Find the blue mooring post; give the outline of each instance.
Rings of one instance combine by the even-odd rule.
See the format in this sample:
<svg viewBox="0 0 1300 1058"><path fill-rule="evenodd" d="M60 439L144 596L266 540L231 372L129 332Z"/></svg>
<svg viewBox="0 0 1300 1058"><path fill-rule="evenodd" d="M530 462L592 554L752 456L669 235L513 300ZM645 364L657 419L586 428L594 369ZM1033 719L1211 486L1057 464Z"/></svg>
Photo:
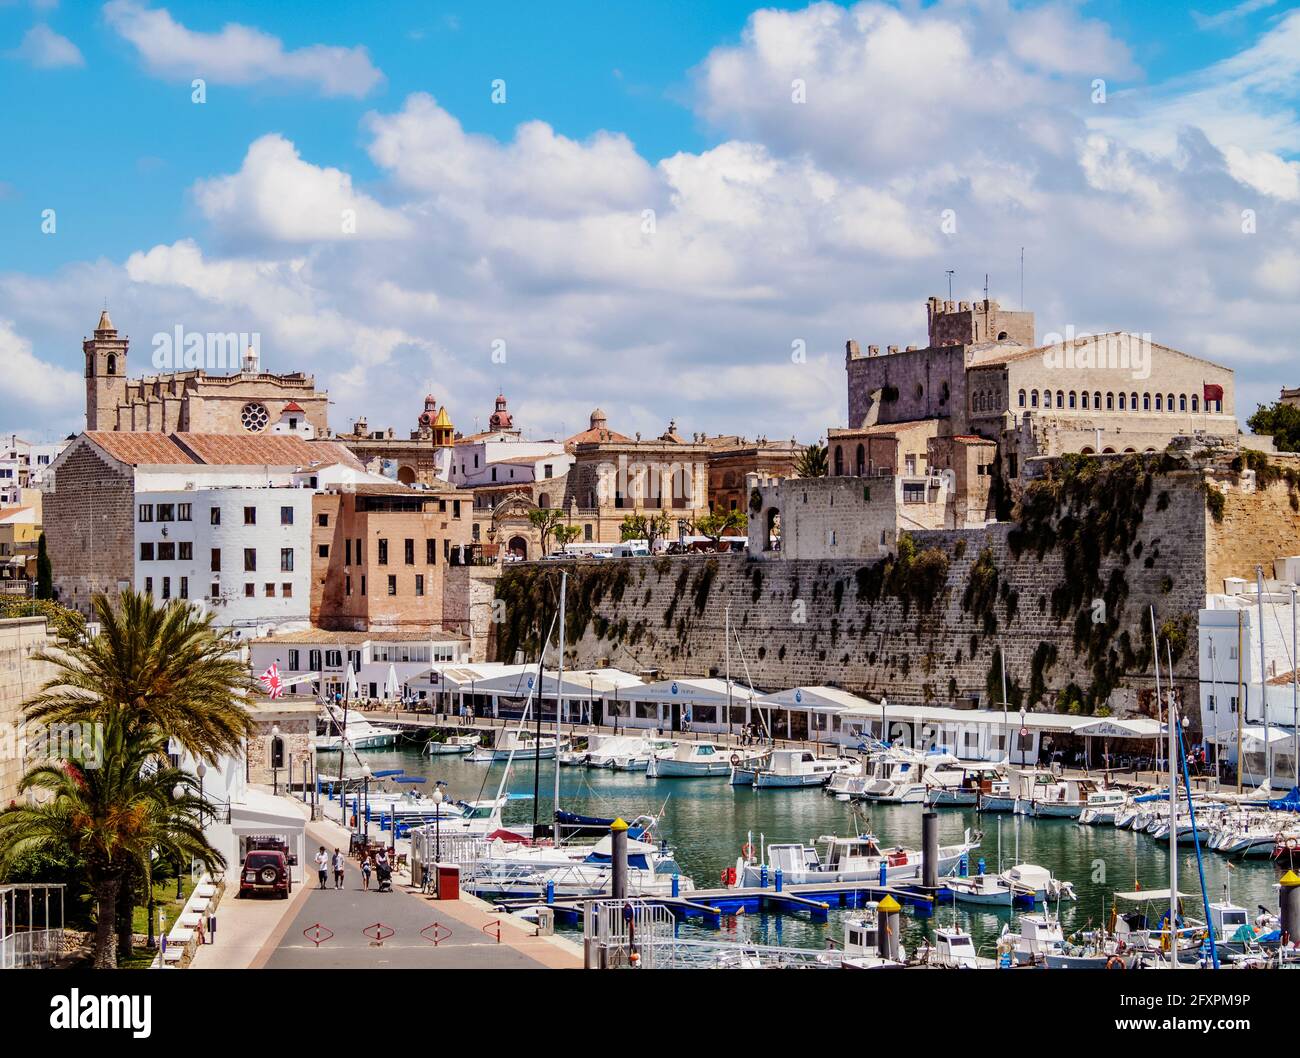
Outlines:
<svg viewBox="0 0 1300 1058"><path fill-rule="evenodd" d="M676 874L671 876L671 894L673 898L678 898L680 894L680 876Z"/></svg>
<svg viewBox="0 0 1300 1058"><path fill-rule="evenodd" d="M980 858L977 863L977 873L982 876L986 873L985 868L985 860L982 858Z"/></svg>
<svg viewBox="0 0 1300 1058"><path fill-rule="evenodd" d="M767 888L768 882L768 868L767 864L762 864L760 871L760 883L762 888Z"/></svg>
<svg viewBox="0 0 1300 1058"><path fill-rule="evenodd" d="M882 889L887 886L887 863L882 861L879 870L879 884Z"/></svg>
<svg viewBox="0 0 1300 1058"><path fill-rule="evenodd" d="M775 884L775 891L779 893L782 891L783 885L783 873L782 869L778 867L775 871L775 876L774 880Z"/></svg>
<svg viewBox="0 0 1300 1058"><path fill-rule="evenodd" d="M969 875L969 858L968 853L963 852L960 858L959 870L961 876L965 877Z"/></svg>
<svg viewBox="0 0 1300 1058"><path fill-rule="evenodd" d="M555 890L554 879L548 879L546 883L546 890L545 901L547 905L552 905L554 902Z"/></svg>

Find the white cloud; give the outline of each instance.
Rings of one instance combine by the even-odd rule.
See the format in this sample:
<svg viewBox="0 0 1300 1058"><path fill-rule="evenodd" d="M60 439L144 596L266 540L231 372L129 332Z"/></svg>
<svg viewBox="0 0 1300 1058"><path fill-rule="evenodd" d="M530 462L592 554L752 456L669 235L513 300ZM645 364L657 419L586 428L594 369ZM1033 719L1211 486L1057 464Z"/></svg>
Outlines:
<svg viewBox="0 0 1300 1058"><path fill-rule="evenodd" d="M383 82L383 75L372 63L365 47L345 47L317 44L289 50L279 38L252 27L229 22L214 34L194 31L177 22L165 8L150 9L136 0L110 0L102 9L109 25L136 49L148 69L157 76L182 79L204 78L211 84L245 85L266 82L312 86L326 96L364 96Z"/></svg>
<svg viewBox="0 0 1300 1058"><path fill-rule="evenodd" d="M17 416L20 425L30 424L35 427L47 418L61 419L84 408L85 392L80 374L40 359L34 354L31 342L16 331L11 320L0 318L0 361L4 366L4 385L9 417Z"/></svg>
<svg viewBox="0 0 1300 1058"><path fill-rule="evenodd" d="M27 62L33 67L47 69L84 66L84 59L79 49L71 40L55 32L44 24L36 24L27 31L18 47L10 54Z"/></svg>
<svg viewBox="0 0 1300 1058"><path fill-rule="evenodd" d="M348 239L385 239L403 234L409 227L399 213L386 209L371 198L354 190L350 175L336 168L318 167L303 161L292 143L277 134L268 134L251 143L238 173L199 181L192 192L203 215L226 234L253 243L268 241L299 242Z"/></svg>

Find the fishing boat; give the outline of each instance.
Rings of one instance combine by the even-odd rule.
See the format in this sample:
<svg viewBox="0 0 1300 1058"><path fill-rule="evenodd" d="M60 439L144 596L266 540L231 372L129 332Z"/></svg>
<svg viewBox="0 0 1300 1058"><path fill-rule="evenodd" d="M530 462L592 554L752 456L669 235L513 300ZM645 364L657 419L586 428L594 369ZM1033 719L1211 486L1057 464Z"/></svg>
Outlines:
<svg viewBox="0 0 1300 1058"><path fill-rule="evenodd" d="M883 850L873 835L863 834L853 837L821 836L812 846L799 843L774 843L766 845L764 863L757 862L751 845L747 845L733 872L727 871L728 885L734 873L734 885L742 887L759 887L781 870L784 884L833 883L861 881L888 883L917 880L922 877L923 852L898 846ZM956 870L962 857L979 846L979 836L966 829L962 843L940 847L937 875L945 878ZM817 845L824 846L824 853L818 853Z"/></svg>
<svg viewBox="0 0 1300 1058"><path fill-rule="evenodd" d="M1014 811L1016 800L1013 784L1010 778L992 780L988 791L981 790L977 798L977 810L982 813L1010 813Z"/></svg>
<svg viewBox="0 0 1300 1058"><path fill-rule="evenodd" d="M339 723L332 721L328 721L328 727L334 729L334 733L317 735L314 741L314 748L319 751L336 751L344 747L352 751L388 748L396 744L402 733L400 729L371 723L363 719L349 716L340 735L337 730Z"/></svg>
<svg viewBox="0 0 1300 1058"><path fill-rule="evenodd" d="M1108 932L1125 950L1154 955L1167 955L1170 947L1169 911L1172 891L1165 889L1115 892ZM1173 931L1179 962L1197 961L1202 944L1208 934L1205 922L1185 915L1182 908L1186 895L1180 892L1177 896L1177 923ZM1149 910L1154 906L1157 915L1153 924Z"/></svg>
<svg viewBox="0 0 1300 1058"><path fill-rule="evenodd" d="M1055 969L1104 969L1113 956L1109 952L1092 945L1072 945L1065 940L1059 920L1054 915L1042 913L1027 913L1018 918L1019 932L1013 932L1007 927L999 939L998 949L1000 954L1007 954L1016 965Z"/></svg>
<svg viewBox="0 0 1300 1058"><path fill-rule="evenodd" d="M1096 781L1084 778L1044 778L1051 773L1034 773L1034 781L1027 788L1023 783L1016 806L1017 813L1042 818L1078 819L1091 796L1100 790Z"/></svg>
<svg viewBox="0 0 1300 1058"><path fill-rule="evenodd" d="M918 961L925 966L942 969L990 969L996 966L996 960L978 955L971 935L958 926L936 928L933 944L918 952Z"/></svg>
<svg viewBox="0 0 1300 1058"><path fill-rule="evenodd" d="M690 778L719 777L729 775L733 765L740 765L759 755L735 751L729 754L714 742L682 742L652 754L647 763L646 778Z"/></svg>
<svg viewBox="0 0 1300 1058"><path fill-rule="evenodd" d="M1021 863L1002 871L998 876L1002 881L1018 889L1032 891L1036 902L1057 902L1061 900L1076 900L1077 897L1072 883L1055 878L1047 868L1035 864Z"/></svg>
<svg viewBox="0 0 1300 1058"><path fill-rule="evenodd" d="M832 965L836 963L843 969L883 969L904 967L906 960L906 950L899 941L897 960L881 953L880 916L877 902L872 901L864 905L860 912L846 920L843 942L839 952L828 952L823 958L823 962Z"/></svg>
<svg viewBox="0 0 1300 1058"><path fill-rule="evenodd" d="M516 762L524 763L538 759L554 759L558 750L555 736L544 735L539 738L534 732L515 727L498 729L493 745L489 747L475 746L466 759L475 763L490 763L509 760L512 756Z"/></svg>
<svg viewBox="0 0 1300 1058"><path fill-rule="evenodd" d="M835 774L849 770L855 765L852 758L818 756L809 751L796 749L775 749L765 758L751 766L733 765L731 785L752 785L755 789L821 787Z"/></svg>
<svg viewBox="0 0 1300 1058"><path fill-rule="evenodd" d="M428 755L461 755L471 753L475 747L480 746L481 736L477 734L466 734L464 735L452 735L441 741L431 740L425 744L424 753Z"/></svg>

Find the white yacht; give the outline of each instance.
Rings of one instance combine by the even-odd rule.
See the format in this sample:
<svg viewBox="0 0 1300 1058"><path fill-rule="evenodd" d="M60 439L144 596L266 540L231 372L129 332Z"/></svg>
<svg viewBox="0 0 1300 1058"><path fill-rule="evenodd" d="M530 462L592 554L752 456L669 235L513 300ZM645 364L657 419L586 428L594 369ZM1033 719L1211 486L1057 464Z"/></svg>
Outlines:
<svg viewBox="0 0 1300 1058"><path fill-rule="evenodd" d="M1011 907L1014 902L1031 903L1035 900L1035 891L1025 883L1007 879L1001 875L984 873L969 877L947 877L943 884L951 893L957 903Z"/></svg>
<svg viewBox="0 0 1300 1058"><path fill-rule="evenodd" d="M928 807L978 807L981 795L992 793L996 783L1005 780L1005 769L1001 766L977 765L961 765L961 779L955 784L936 783L928 786L925 802Z"/></svg>
<svg viewBox="0 0 1300 1058"><path fill-rule="evenodd" d="M731 785L752 785L755 789L780 788L822 787L836 774L848 771L854 767L854 759L845 757L820 757L809 751L797 749L773 749L767 758L750 765L733 765Z"/></svg>
<svg viewBox="0 0 1300 1058"><path fill-rule="evenodd" d="M343 728L342 734L326 734L316 736L314 744L316 750L336 751L345 746L352 751L386 748L395 746L401 734L401 729L372 723L360 718L349 716Z"/></svg>
<svg viewBox="0 0 1300 1058"><path fill-rule="evenodd" d="M1121 790L1107 788L1094 791L1089 794L1078 818L1079 823L1085 825L1115 825L1118 814L1128 805L1128 796Z"/></svg>
<svg viewBox="0 0 1300 1058"><path fill-rule="evenodd" d="M1023 784L1017 800L1016 812L1040 818L1055 818L1078 819L1091 796L1100 789L1094 780L1083 778L1044 778L1051 773L1036 773L1032 784L1027 789Z"/></svg>
<svg viewBox="0 0 1300 1058"><path fill-rule="evenodd" d="M593 845L539 845L512 841L502 837L493 837L483 845L465 871L465 887L474 893L514 896L544 896L549 888L558 896L592 896L610 893L612 889L612 838L607 835ZM681 894L694 889L692 879L684 876L669 850L653 843L628 838L628 896L668 896L675 886Z"/></svg>
<svg viewBox="0 0 1300 1058"><path fill-rule="evenodd" d="M466 759L476 763L489 763L510 760L512 753L516 763L524 764L535 759L554 759L557 754L556 738L552 735L544 735L539 738L534 732L516 727L498 729L493 746L475 746Z"/></svg>
<svg viewBox="0 0 1300 1058"><path fill-rule="evenodd" d="M959 759L945 752L922 753L910 751L891 760L886 776L865 785L861 796L863 800L880 803L909 804L924 803L928 787L958 785L963 775Z"/></svg>
<svg viewBox="0 0 1300 1058"><path fill-rule="evenodd" d="M1032 891L1037 902L1056 902L1060 900L1076 900L1077 897L1072 883L1056 879L1048 869L1034 864L1023 863L1012 866L998 875L1004 882L1020 889Z"/></svg>
<svg viewBox="0 0 1300 1058"><path fill-rule="evenodd" d="M444 741L431 740L424 746L424 753L428 755L463 755L471 752L481 743L481 736L477 734L467 734L463 735L449 735Z"/></svg>
<svg viewBox="0 0 1300 1058"><path fill-rule="evenodd" d="M586 767L619 771L645 771L651 758L654 754L672 750L676 744L670 739L632 735L608 735L600 738L594 747L589 743L586 755Z"/></svg>
<svg viewBox="0 0 1300 1058"><path fill-rule="evenodd" d="M690 778L724 776L729 775L733 764L741 764L757 754L742 755L738 750L728 754L725 749L712 742L698 742L684 741L650 755L646 771L647 778Z"/></svg>
<svg viewBox="0 0 1300 1058"><path fill-rule="evenodd" d="M996 966L996 960L978 955L971 936L957 926L936 929L933 944L927 948L920 957L922 964L933 968L948 969L990 969Z"/></svg>
<svg viewBox="0 0 1300 1058"><path fill-rule="evenodd" d="M752 856L738 859L735 872L736 885L742 887L761 887L765 875L770 885L777 869L782 870L783 884L793 885L820 882L883 881L887 883L916 880L922 877L923 852L899 846L883 850L872 835L864 834L854 837L821 836L816 843L824 846L824 859L815 846L796 843L775 843L765 846L766 864L760 864ZM963 856L979 846L979 838L967 830L962 843L940 847L937 873L941 878L953 874Z"/></svg>
<svg viewBox="0 0 1300 1058"><path fill-rule="evenodd" d="M1083 948L1074 948L1066 943L1059 921L1052 914L1022 914L1018 921L1020 928L1018 934L1006 927L998 943L999 954L1007 956L1018 965L1038 966L1053 969L1104 969L1110 957L1104 952Z"/></svg>

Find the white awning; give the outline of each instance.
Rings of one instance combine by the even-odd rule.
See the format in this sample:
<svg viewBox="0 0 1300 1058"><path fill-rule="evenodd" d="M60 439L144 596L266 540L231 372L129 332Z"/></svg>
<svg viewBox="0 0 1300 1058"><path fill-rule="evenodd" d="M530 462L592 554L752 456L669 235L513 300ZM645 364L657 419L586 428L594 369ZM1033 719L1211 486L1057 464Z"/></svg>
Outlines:
<svg viewBox="0 0 1300 1058"><path fill-rule="evenodd" d="M1167 733L1167 726L1151 718L1138 717L1129 719L1101 718L1075 728L1073 733L1080 736L1111 738L1155 738Z"/></svg>

